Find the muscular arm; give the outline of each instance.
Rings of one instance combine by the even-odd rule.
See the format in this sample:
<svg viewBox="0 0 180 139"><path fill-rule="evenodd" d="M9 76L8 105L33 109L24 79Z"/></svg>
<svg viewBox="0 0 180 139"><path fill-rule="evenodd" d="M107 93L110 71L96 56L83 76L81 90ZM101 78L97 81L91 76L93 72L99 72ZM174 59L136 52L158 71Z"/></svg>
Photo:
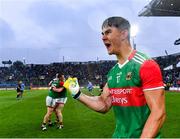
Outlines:
<svg viewBox="0 0 180 139"><path fill-rule="evenodd" d="M164 89L158 89L156 90L152 90L146 91L144 92L146 100L151 112L146 122L143 130L141 136L141 138L149 138L154 137L156 136L158 132L165 120L166 115L165 110L165 98Z"/></svg>
<svg viewBox="0 0 180 139"><path fill-rule="evenodd" d="M107 83L103 89L103 93L99 96L88 96L84 94L81 94L78 100L84 104L88 107L93 110L101 113L105 113L108 112L111 107L111 98L108 87L107 88Z"/></svg>

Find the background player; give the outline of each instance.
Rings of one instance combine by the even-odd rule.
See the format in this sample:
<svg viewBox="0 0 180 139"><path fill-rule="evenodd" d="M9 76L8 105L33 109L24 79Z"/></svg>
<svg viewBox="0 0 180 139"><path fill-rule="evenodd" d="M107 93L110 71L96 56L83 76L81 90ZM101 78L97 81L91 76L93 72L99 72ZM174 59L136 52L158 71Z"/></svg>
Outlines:
<svg viewBox="0 0 180 139"><path fill-rule="evenodd" d="M94 96L93 92L92 94L93 86L92 82L88 81L88 83L87 88L91 95Z"/></svg>
<svg viewBox="0 0 180 139"><path fill-rule="evenodd" d="M47 113L45 114L41 128L43 129L41 130L47 130L47 126L46 125L50 119L53 112L54 110L56 114L56 118L57 117L59 123L58 124L58 128L63 128L63 119L62 112L65 102L66 104L67 98L66 90L63 86L64 82L64 75L59 73L57 76L57 79L55 79L51 82L51 86L53 87L50 87L48 96L46 98Z"/></svg>
<svg viewBox="0 0 180 139"><path fill-rule="evenodd" d="M25 87L24 83L21 81L19 81L16 89L17 93L17 97L16 97L18 100L22 98Z"/></svg>

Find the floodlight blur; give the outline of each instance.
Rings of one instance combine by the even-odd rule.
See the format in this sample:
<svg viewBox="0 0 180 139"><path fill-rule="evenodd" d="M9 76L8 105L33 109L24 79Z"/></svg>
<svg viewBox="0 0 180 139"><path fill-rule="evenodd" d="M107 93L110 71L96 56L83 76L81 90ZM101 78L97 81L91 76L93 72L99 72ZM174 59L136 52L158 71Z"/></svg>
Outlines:
<svg viewBox="0 0 180 139"><path fill-rule="evenodd" d="M131 26L131 37L135 37L137 35L138 31L139 30L137 24L136 26L135 24Z"/></svg>

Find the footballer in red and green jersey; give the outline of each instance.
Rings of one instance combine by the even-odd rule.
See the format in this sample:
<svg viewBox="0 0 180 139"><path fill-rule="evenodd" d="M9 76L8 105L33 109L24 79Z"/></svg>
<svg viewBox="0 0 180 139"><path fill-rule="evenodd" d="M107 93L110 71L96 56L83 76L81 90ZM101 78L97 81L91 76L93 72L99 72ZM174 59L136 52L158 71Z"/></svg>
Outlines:
<svg viewBox="0 0 180 139"><path fill-rule="evenodd" d="M118 63L109 71L108 76L108 81L107 81L110 92L112 99L112 105L116 119L116 127L113 136L115 138L128 138L130 137L137 138L141 135L143 128L150 113L150 110L146 102L145 96L143 91L164 88L164 86L160 69L157 63L156 62L145 55L144 54L134 50L131 54L128 59L125 63L121 65ZM159 136L159 132L158 135L156 136Z"/></svg>
<svg viewBox="0 0 180 139"><path fill-rule="evenodd" d="M63 98L67 97L67 93L65 87L62 92L56 92L51 89L50 88L48 96L52 97L53 98ZM63 87L64 82L62 82L58 79L56 78L52 80L51 86L53 86L57 88Z"/></svg>

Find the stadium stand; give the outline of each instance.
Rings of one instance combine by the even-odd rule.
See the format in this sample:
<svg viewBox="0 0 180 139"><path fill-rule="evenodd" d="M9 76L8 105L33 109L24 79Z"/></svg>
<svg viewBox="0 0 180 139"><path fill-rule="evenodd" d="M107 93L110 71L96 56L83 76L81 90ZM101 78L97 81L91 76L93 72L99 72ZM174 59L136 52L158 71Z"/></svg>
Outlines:
<svg viewBox="0 0 180 139"><path fill-rule="evenodd" d="M180 16L180 1L178 0L153 0L141 10L138 15L141 16Z"/></svg>
<svg viewBox="0 0 180 139"><path fill-rule="evenodd" d="M105 61L100 61L78 62L66 62L62 63L42 64L29 64L23 65L23 63L21 62L14 62L11 66L7 67L0 67L0 88L11 88L15 87L17 82L21 79L25 84L26 86L37 87L46 87L49 81L54 77L57 72L63 72L66 77L71 76L77 77L81 86L86 86L88 82L88 80L92 82L94 85L98 85L98 84L103 82L106 81L106 77L107 73L113 66L118 61L109 61L103 60ZM156 57L152 58L159 64L163 74L164 81L167 86L166 89L168 89L171 87L180 87L180 67L177 67L177 64L180 63L180 53L175 53L175 54L163 56ZM167 69L170 65L173 68Z"/></svg>

